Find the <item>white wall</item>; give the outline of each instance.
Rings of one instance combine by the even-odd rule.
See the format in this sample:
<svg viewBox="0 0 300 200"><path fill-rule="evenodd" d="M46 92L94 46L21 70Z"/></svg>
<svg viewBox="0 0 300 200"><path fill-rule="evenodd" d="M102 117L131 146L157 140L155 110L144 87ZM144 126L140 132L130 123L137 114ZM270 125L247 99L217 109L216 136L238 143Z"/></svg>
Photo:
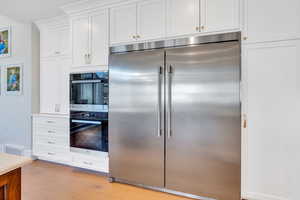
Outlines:
<svg viewBox="0 0 300 200"><path fill-rule="evenodd" d="M37 50L39 34L32 24L20 23L16 21L0 15L0 27L10 25L12 32L12 57L0 58L0 64L7 64L22 63L24 64L23 73L23 94L20 96L6 96L2 93L0 97L0 145L10 144L17 145L29 150L31 149L31 116L32 110L36 110L35 107L39 108L38 101L34 101L36 105L32 104L33 96L35 100L37 95L36 93L37 89L32 90L32 83L37 83L38 77L38 73L32 70L33 68L37 69L38 67L37 57L32 56L33 52L40 51Z"/></svg>

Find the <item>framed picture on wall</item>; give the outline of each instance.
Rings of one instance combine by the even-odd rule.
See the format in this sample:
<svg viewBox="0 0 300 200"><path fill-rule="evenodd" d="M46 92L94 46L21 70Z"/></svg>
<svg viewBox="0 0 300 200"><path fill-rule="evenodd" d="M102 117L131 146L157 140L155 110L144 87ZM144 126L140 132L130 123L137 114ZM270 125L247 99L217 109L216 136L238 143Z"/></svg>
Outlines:
<svg viewBox="0 0 300 200"><path fill-rule="evenodd" d="M11 28L9 27L0 27L0 58L5 57L7 57L11 55Z"/></svg>
<svg viewBox="0 0 300 200"><path fill-rule="evenodd" d="M6 65L4 74L5 78L4 93L7 95L20 95L22 94L23 86L23 64L9 64L11 65Z"/></svg>

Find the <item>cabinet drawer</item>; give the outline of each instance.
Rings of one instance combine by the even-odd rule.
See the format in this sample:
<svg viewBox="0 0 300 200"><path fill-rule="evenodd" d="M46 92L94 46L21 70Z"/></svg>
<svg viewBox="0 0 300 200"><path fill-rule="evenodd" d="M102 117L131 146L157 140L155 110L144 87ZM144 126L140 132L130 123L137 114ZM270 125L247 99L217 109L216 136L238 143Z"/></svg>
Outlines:
<svg viewBox="0 0 300 200"><path fill-rule="evenodd" d="M34 124L37 125L44 125L54 127L68 127L69 125L69 119L65 118L43 117L37 117L33 119Z"/></svg>
<svg viewBox="0 0 300 200"><path fill-rule="evenodd" d="M46 145L36 144L38 145L34 145L33 151L35 156L38 156L46 158L52 161L69 161L70 159L70 153L68 148L64 148L54 145Z"/></svg>
<svg viewBox="0 0 300 200"><path fill-rule="evenodd" d="M60 146L64 148L69 147L69 138L67 137L56 137L44 135L38 135L34 136L34 144L41 145L47 145Z"/></svg>
<svg viewBox="0 0 300 200"><path fill-rule="evenodd" d="M79 156L73 155L72 158L73 165L77 167L94 170L97 171L108 173L108 157L98 158L89 157Z"/></svg>
<svg viewBox="0 0 300 200"><path fill-rule="evenodd" d="M37 135L53 136L58 137L69 137L69 131L68 127L60 127L44 126L39 126L39 125L34 127L34 134Z"/></svg>

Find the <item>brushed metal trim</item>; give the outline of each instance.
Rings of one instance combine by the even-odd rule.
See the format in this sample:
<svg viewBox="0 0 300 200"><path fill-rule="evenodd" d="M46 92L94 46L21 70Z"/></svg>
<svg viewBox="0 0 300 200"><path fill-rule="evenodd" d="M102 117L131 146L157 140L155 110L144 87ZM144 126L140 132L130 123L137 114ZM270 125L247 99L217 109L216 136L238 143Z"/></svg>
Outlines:
<svg viewBox="0 0 300 200"><path fill-rule="evenodd" d="M237 32L233 33L229 33L213 35L203 36L196 36L184 38L167 40L158 41L142 43L133 44L125 45L120 46L110 47L110 53L112 54L128 52L135 51L147 50L165 48L177 47L195 45L203 44L220 42L233 41L239 41L241 38L241 34L240 32Z"/></svg>
<svg viewBox="0 0 300 200"><path fill-rule="evenodd" d="M156 191L167 193L179 196L195 199L200 200L217 200L217 199L206 197L199 196L185 193L172 190L166 189L167 188L162 188L150 186L145 185L141 184L134 183L129 181L117 178L111 177L108 178L113 181L110 182L117 182L119 183L131 185L139 187Z"/></svg>

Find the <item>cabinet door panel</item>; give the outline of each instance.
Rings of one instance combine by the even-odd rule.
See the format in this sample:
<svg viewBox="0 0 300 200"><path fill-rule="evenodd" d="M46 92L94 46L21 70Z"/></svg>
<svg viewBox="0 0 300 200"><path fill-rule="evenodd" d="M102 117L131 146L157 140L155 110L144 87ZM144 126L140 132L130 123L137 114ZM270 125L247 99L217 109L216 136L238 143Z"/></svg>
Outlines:
<svg viewBox="0 0 300 200"><path fill-rule="evenodd" d="M166 26L165 28L166 22L165 24L166 18L166 14L165 10L166 8L165 4L165 0L150 0L152 1L147 1L138 3L137 16L138 25L137 27L138 31L138 35L142 38L139 39L144 40L151 39L160 38L165 36Z"/></svg>
<svg viewBox="0 0 300 200"><path fill-rule="evenodd" d="M56 55L56 53L59 49L59 44L58 39L59 41L59 35L57 31L50 29L49 29L46 28L41 31L41 56L44 57L50 57Z"/></svg>
<svg viewBox="0 0 300 200"><path fill-rule="evenodd" d="M201 20L202 24L204 27L204 31L208 32L217 31L221 31L235 29L239 28L240 20L239 21L240 0L201 0Z"/></svg>
<svg viewBox="0 0 300 200"><path fill-rule="evenodd" d="M91 51L91 64L96 65L108 65L108 60L109 42L108 33L109 35L108 29L109 25L108 24L109 20L108 11L103 11L105 12L100 13L97 15L91 16L90 20L91 26L91 37L90 41Z"/></svg>
<svg viewBox="0 0 300 200"><path fill-rule="evenodd" d="M264 1L258 0L246 0L245 5L245 21L246 35L244 35L248 37L248 42L255 42L274 41L292 39L300 38L300 11L300 0L287 0L283 1L265 0Z"/></svg>
<svg viewBox="0 0 300 200"><path fill-rule="evenodd" d="M200 0L167 0L168 12L168 35L171 36L189 34L193 33L197 33L196 27L199 27L200 23L200 15L199 17L200 9Z"/></svg>
<svg viewBox="0 0 300 200"><path fill-rule="evenodd" d="M300 139L299 117L300 111L300 83L299 79L300 73L299 67L300 41L294 41L290 42L282 42L247 45L244 50L243 80L246 85L244 108L244 112L247 113L248 123L248 127L243 135L245 141L244 150L245 154L243 156L245 161L244 170L244 180L245 186L243 197L251 199L265 199L269 196L273 196L273 199L299 199L300 195L299 187L300 171L300 159L299 155L300 149L299 143Z"/></svg>
<svg viewBox="0 0 300 200"><path fill-rule="evenodd" d="M58 71L59 67L58 66L59 64L56 59L50 59L52 60L43 61L41 62L40 75L40 112L43 113L56 113L57 105L59 101L59 97L60 93L59 92L60 88L59 81L60 83L60 79L58 76Z"/></svg>
<svg viewBox="0 0 300 200"><path fill-rule="evenodd" d="M60 55L69 55L70 51L70 31L68 27L67 29L63 29L59 31L58 30L59 36L59 46L58 44L59 49L58 51Z"/></svg>
<svg viewBox="0 0 300 200"><path fill-rule="evenodd" d="M89 50L89 18L87 17L82 17L84 18L74 19L73 18L72 25L72 30L73 54L73 65L78 66L83 65L87 64L86 63L85 55L88 54Z"/></svg>
<svg viewBox="0 0 300 200"><path fill-rule="evenodd" d="M69 58L62 58L64 59L60 59L59 68L59 70L57 70L58 74L57 75L59 79L59 86L58 95L59 93L58 100L58 110L60 114L69 114L69 75L71 63L71 59Z"/></svg>
<svg viewBox="0 0 300 200"><path fill-rule="evenodd" d="M136 36L137 32L136 23L137 25L137 17L136 19L137 13L137 7L135 2L134 4L130 4L113 8L111 10L111 14L110 12L111 18L110 26L111 30L111 43L115 43L128 42L135 41L135 39L133 39L133 36Z"/></svg>

